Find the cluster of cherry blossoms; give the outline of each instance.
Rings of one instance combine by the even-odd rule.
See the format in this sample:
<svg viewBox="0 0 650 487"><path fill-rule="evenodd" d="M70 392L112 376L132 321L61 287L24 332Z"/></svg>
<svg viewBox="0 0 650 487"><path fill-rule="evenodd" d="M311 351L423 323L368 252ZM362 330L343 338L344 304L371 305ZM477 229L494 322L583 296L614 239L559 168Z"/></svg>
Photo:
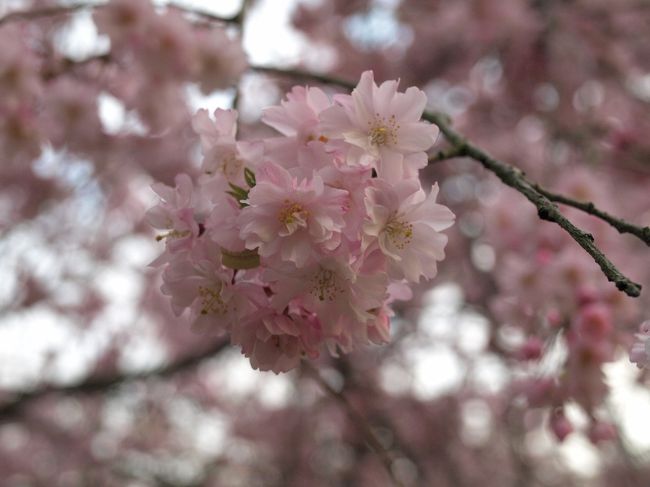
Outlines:
<svg viewBox="0 0 650 487"><path fill-rule="evenodd" d="M581 430L594 444L615 438L617 432L601 409L611 388L603 369L620 357L619 351L628 347L632 330L642 313L637 301L631 300L602 280L599 271L577 246L572 245L567 235L553 226L538 226L532 209L518 209L508 194L501 194L491 207L493 213L486 229L491 241L498 245L500 260L495 271L495 283L499 292L491 300L490 309L504 331L520 336L520 341L503 342L503 346L529 370L512 391L525 398L528 406L545 410L548 414L548 426L558 440L562 441L576 430ZM592 174L580 171L565 174L564 193L592 201L609 193L609 187ZM570 216L589 230L606 250L620 261L617 241L610 236L608 225L574 211ZM646 323L638 336L639 341L632 350L630 358L641 366L648 363L645 341L650 335L650 326ZM568 405L578 405L588 420L586 426L579 425L564 413Z"/></svg>
<svg viewBox="0 0 650 487"><path fill-rule="evenodd" d="M203 155L202 174L195 183L187 174L178 175L175 188L155 183L154 189L162 201L148 212L149 223L163 232L158 238L165 241L165 251L154 263L164 267L162 292L169 296L177 316L188 310L195 330L229 334L233 343L240 346L255 368L283 372L297 366L302 357L317 358L324 347L333 354L350 351L362 344L388 342L392 301L411 298L409 284L435 277L448 238L440 232L453 224L454 216L448 208L437 203L437 184L427 194L421 186L417 171L428 163L426 152L436 140L438 128L420 120L426 101L425 93L414 87L399 93L397 80L375 85L372 72L364 72L352 95L335 95L333 101L319 88L294 87L281 104L265 110L262 120L282 135L261 140L241 141L236 140L237 111L216 109L213 121L203 109L193 118L193 127L200 137Z"/></svg>

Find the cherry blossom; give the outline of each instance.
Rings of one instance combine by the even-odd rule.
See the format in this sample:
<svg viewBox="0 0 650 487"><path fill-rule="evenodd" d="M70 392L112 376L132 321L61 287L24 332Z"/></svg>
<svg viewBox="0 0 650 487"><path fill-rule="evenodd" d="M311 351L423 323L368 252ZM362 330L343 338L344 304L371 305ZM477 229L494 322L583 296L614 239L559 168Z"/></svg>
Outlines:
<svg viewBox="0 0 650 487"><path fill-rule="evenodd" d="M259 248L260 255L268 259L278 258L284 261L291 261L302 267L308 261L314 258L314 254L323 251L334 251L341 242L341 231L344 225L343 215L347 192L326 186L316 172L311 179L298 180L282 167L269 162L259 172L256 186L251 189L240 217L241 235L249 249Z"/></svg>
<svg viewBox="0 0 650 487"><path fill-rule="evenodd" d="M404 277L413 282L418 282L421 277L432 278L437 274L436 262L444 259L444 249L448 238L440 232L452 225L454 220L454 215L448 208L435 202L438 192L437 184L433 186L427 197L417 181L405 180L391 186L379 178L372 187L366 189L366 201L368 220L364 226L365 240L364 247L378 246L380 250L389 260L389 271L394 278Z"/></svg>
<svg viewBox="0 0 650 487"><path fill-rule="evenodd" d="M424 152L432 146L438 134L438 128L419 120L426 104L426 94L413 86L402 93L397 92L398 81L386 81L379 86L375 84L372 71L366 71L362 75L359 83L350 95L338 95L334 98L337 105L324 111L320 116L325 136L340 137L345 141L362 151L354 155L361 161L370 158L380 177L390 181L412 176L427 163Z"/></svg>

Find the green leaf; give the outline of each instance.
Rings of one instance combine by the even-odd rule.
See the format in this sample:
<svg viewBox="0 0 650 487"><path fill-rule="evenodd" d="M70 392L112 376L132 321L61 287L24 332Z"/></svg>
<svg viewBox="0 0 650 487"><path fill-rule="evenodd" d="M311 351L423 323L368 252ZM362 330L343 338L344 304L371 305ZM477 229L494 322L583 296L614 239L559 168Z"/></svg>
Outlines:
<svg viewBox="0 0 650 487"><path fill-rule="evenodd" d="M244 168L244 177L247 184L250 188L253 188L256 184L256 180L255 173L249 169L248 168Z"/></svg>

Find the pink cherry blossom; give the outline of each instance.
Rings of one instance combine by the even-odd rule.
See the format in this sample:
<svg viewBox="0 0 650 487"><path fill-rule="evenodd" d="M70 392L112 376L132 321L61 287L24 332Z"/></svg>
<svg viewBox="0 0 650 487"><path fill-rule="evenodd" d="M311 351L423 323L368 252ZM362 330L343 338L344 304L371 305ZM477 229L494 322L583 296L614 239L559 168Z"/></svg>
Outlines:
<svg viewBox="0 0 650 487"><path fill-rule="evenodd" d="M255 170L260 163L263 155L264 143L256 141L236 141L238 112L234 110L217 109L214 113L214 121L210 118L206 109L200 109L192 119L192 126L194 130L200 137L203 156L202 165L203 176L200 181L215 198L220 198L221 193L230 190L230 184L234 184L240 187L246 187L244 173L246 169Z"/></svg>
<svg viewBox="0 0 650 487"><path fill-rule="evenodd" d="M318 320L311 320L296 313L282 314L270 309L266 312L262 312L262 317L256 320L235 328L232 333L232 342L242 347L242 353L250 359L253 368L265 371L270 370L276 373L285 372L296 367L303 358L316 359L319 355L320 333Z"/></svg>
<svg viewBox="0 0 650 487"><path fill-rule="evenodd" d="M176 187L172 188L160 183L156 183L151 187L161 197L161 202L147 212L147 219L154 228L166 231L157 237L158 240L165 240L167 249L172 253L189 249L199 235L200 228L196 213L198 204L196 195L191 178L185 174L179 174L176 178Z"/></svg>
<svg viewBox="0 0 650 487"><path fill-rule="evenodd" d="M390 181L401 179L406 175L411 176L427 163L424 152L432 146L436 139L438 132L438 127L420 121L426 102L426 94L415 87L408 88L404 93L397 93L398 81L385 81L379 86L375 85L372 71L366 71L362 75L359 83L350 95L337 95L334 99L337 104L321 113L321 118L324 135L332 137L341 137L348 143L362 151L354 156L363 159L365 154L370 158L380 177Z"/></svg>
<svg viewBox="0 0 650 487"><path fill-rule="evenodd" d="M352 341L366 335L365 324L377 318L371 311L380 308L387 295L387 282L386 275L382 273L370 274L357 273L345 259L328 257L303 268L297 268L294 264L288 263L280 267L267 270L264 274L264 279L270 282L274 295L271 299L272 305L278 310L282 310L292 302L296 303L319 316L326 335Z"/></svg>
<svg viewBox="0 0 650 487"><path fill-rule="evenodd" d="M319 126L320 122L319 116L323 111L332 106L330 99L320 88L296 86L286 95L286 100L282 100L280 106L274 106L265 109L262 117L262 121L287 137L295 137L303 144L314 140L326 143L327 139L320 132Z"/></svg>
<svg viewBox="0 0 650 487"><path fill-rule="evenodd" d="M334 251L340 243L342 229L344 225L343 215L348 192L326 186L316 172L311 179L299 180L282 167L270 162L264 165L258 173L256 186L251 189L240 217L241 235L249 249L259 248L260 255L267 259L290 261L301 267L319 252Z"/></svg>
<svg viewBox="0 0 650 487"><path fill-rule="evenodd" d="M366 192L366 205L369 219L364 226L365 247L378 246L389 262L389 271L393 277L399 278L404 277L413 282L418 282L422 276L430 279L437 274L437 262L444 258L444 249L448 238L440 232L453 224L454 215L448 208L435 202L439 189L435 184L427 197L417 181L411 180L400 181L392 186L379 178Z"/></svg>
<svg viewBox="0 0 650 487"><path fill-rule="evenodd" d="M229 36L225 29L215 28L208 31L200 31L195 41L196 59L198 70L198 80L200 89L207 94L219 89L224 89L234 85L248 67L246 56L240 41Z"/></svg>
<svg viewBox="0 0 650 487"><path fill-rule="evenodd" d="M222 334L249 318L257 308L256 303L263 303L264 294L261 288L253 283L243 281L233 282L233 271L220 266L221 254L215 246L202 241L193 253L181 255L172 259L163 273L163 284L160 290L171 297L172 309L176 315L182 314L186 309L190 309L190 320L194 330Z"/></svg>

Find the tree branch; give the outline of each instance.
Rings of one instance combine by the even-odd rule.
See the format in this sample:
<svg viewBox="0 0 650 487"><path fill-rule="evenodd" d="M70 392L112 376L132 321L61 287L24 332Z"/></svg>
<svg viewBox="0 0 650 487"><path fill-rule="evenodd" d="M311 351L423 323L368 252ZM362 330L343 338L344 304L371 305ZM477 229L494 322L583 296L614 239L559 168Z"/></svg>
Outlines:
<svg viewBox="0 0 650 487"><path fill-rule="evenodd" d="M346 88L350 90L354 89L356 85L344 79L327 75L315 73L298 69L289 69L267 66L255 65L251 65L250 69L254 71L286 78L287 77L297 79L316 81L324 84L337 85Z"/></svg>
<svg viewBox="0 0 650 487"><path fill-rule="evenodd" d="M369 448L378 456L393 481L398 487L402 487L402 483L394 475L392 468L392 459L390 454L382 444L379 439L373 431L364 417L356 409L350 402L347 397L330 385L310 363L303 361L303 367L308 373L319 385L322 389L343 406L351 420L361 429Z"/></svg>
<svg viewBox="0 0 650 487"><path fill-rule="evenodd" d="M431 122L438 126L453 148L453 157L462 156L467 156L480 163L483 167L492 172L505 184L518 191L536 206L540 218L557 224L567 232L592 258L599 266L609 281L613 282L619 290L632 297L639 297L642 285L634 282L621 273L617 268L600 250L594 243L593 236L577 227L561 213L551 199L537 189L539 186L527 179L522 171L506 163L494 158L468 141L451 127L449 117L443 113L424 112L422 118ZM328 84L334 84L350 89L355 88L352 83L338 78L294 69L285 69L262 66L251 66L252 70L275 75L309 79ZM440 157L444 158L447 154L440 156L434 156L434 162Z"/></svg>
<svg viewBox="0 0 650 487"><path fill-rule="evenodd" d="M609 214L599 209L591 202L583 202L572 199L563 195L551 192L536 184L532 186L541 194L551 201L566 205L583 211L608 223L622 234L631 234L637 237L650 247L650 227L646 226L642 227L634 225L622 219Z"/></svg>
<svg viewBox="0 0 650 487"><path fill-rule="evenodd" d="M75 5L47 7L30 10L19 10L11 12L0 18L0 26L6 23L23 20L31 20L62 15L69 15L88 8L92 8L95 6L88 4L75 4Z"/></svg>
<svg viewBox="0 0 650 487"><path fill-rule="evenodd" d="M445 150L441 150L429 156L428 160L428 164L432 164L454 158L463 156L464 154L460 147L453 146Z"/></svg>
<svg viewBox="0 0 650 487"><path fill-rule="evenodd" d="M536 206L540 219L556 223L568 233L593 259L599 266L609 281L613 282L617 288L632 297L639 297L641 289L641 285L632 281L621 273L617 268L600 250L594 243L593 236L578 228L559 211L556 205L536 189L536 185L528 180L522 171L510 165L496 159L472 144L450 127L444 114L424 112L423 118L437 125L451 144L459 149L462 154L475 160L492 172L505 184L518 191Z"/></svg>
<svg viewBox="0 0 650 487"><path fill-rule="evenodd" d="M23 20L33 20L62 15L70 15L86 9L97 9L105 7L105 3L96 4L90 3L80 3L71 5L48 7L29 10L20 10L11 12L0 18L0 26L6 23ZM203 11L170 3L165 7L178 10L188 14L195 15L207 21L214 22L219 22L241 24L240 11L237 15L230 17L223 17Z"/></svg>
<svg viewBox="0 0 650 487"><path fill-rule="evenodd" d="M13 399L0 405L0 420L20 413L23 408L30 403L52 394L91 394L105 391L116 386L126 383L153 378L167 377L192 368L223 350L229 345L229 341L221 339L208 347L188 355L175 362L164 365L160 367L128 375L114 375L106 377L91 377L79 383L66 386L48 386L34 390L16 393Z"/></svg>

